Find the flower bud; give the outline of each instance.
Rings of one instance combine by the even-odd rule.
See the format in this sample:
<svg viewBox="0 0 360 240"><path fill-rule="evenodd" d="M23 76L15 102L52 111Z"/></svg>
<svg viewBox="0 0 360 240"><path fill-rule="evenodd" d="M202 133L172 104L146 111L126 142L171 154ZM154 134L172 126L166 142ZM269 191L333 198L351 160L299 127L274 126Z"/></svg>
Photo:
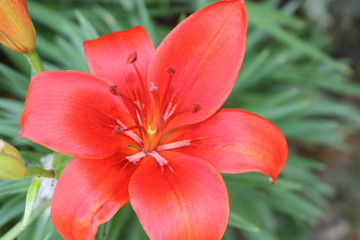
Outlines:
<svg viewBox="0 0 360 240"><path fill-rule="evenodd" d="M26 171L25 164L18 150L9 144L2 140L0 140L0 179L11 180L20 179L25 177Z"/></svg>
<svg viewBox="0 0 360 240"><path fill-rule="evenodd" d="M35 48L35 44L36 34L34 27L29 16L27 7L26 0L0 0L0 43L4 44L7 48L15 52L20 53L26 53L33 52Z"/></svg>

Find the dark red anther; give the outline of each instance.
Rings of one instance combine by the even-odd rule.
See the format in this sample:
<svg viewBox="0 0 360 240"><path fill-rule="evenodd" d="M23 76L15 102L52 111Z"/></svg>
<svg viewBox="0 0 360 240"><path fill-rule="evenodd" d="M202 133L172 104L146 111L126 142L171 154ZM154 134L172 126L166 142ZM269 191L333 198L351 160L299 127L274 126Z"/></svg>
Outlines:
<svg viewBox="0 0 360 240"><path fill-rule="evenodd" d="M127 59L127 64L131 64L135 62L137 59L137 53L135 50L133 53L129 54L129 55Z"/></svg>
<svg viewBox="0 0 360 240"><path fill-rule="evenodd" d="M117 126L112 132L112 134L117 135L115 134L123 133L123 129L122 128Z"/></svg>
<svg viewBox="0 0 360 240"><path fill-rule="evenodd" d="M174 67L168 67L166 70L172 78L173 74L174 75L176 71Z"/></svg>
<svg viewBox="0 0 360 240"><path fill-rule="evenodd" d="M198 104L193 104L192 114L193 113L195 113L200 111L201 110L201 106Z"/></svg>
<svg viewBox="0 0 360 240"><path fill-rule="evenodd" d="M114 95L117 95L118 97L119 93L118 90L117 85L112 85L114 86L110 86L109 89L110 93Z"/></svg>

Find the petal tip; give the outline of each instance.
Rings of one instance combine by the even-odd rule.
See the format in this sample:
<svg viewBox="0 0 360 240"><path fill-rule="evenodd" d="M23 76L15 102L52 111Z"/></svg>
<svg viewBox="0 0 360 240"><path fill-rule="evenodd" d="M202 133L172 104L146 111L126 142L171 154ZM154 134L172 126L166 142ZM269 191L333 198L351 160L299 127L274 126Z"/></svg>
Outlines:
<svg viewBox="0 0 360 240"><path fill-rule="evenodd" d="M276 178L272 177L270 177L269 180L273 185L276 185Z"/></svg>

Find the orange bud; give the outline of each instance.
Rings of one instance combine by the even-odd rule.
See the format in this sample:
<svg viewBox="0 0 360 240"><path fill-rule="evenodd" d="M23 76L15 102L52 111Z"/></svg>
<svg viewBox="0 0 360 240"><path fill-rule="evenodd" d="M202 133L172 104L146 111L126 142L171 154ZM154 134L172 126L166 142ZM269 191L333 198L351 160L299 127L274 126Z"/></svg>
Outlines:
<svg viewBox="0 0 360 240"><path fill-rule="evenodd" d="M8 48L13 51L19 53L26 53L33 52L35 47L35 42L36 34L35 30L28 13L28 9L26 4L26 0L0 0L0 43L4 44Z"/></svg>

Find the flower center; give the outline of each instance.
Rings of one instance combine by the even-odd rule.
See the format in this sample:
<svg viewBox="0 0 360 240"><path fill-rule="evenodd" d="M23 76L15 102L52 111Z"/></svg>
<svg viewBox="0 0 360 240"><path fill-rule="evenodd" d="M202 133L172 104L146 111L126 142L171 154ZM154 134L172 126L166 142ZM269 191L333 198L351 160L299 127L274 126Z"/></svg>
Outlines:
<svg viewBox="0 0 360 240"><path fill-rule="evenodd" d="M132 52L127 59L127 63L132 65L134 69L136 82L129 79L125 79L124 87L121 92L116 84L109 87L110 93L121 98L133 120L135 124L129 127L117 118L115 127L112 131L112 134L123 134L132 139L138 145L135 147L139 152L125 158L130 162L135 164L143 158L147 156L151 156L162 166L167 165L168 161L159 154L158 151L169 150L191 145L191 140L184 140L160 145L165 139L167 135L172 129L169 129L169 123L179 116L187 113L194 114L201 110L201 105L194 103L188 109L178 110L178 104L175 91L171 86L172 81L176 71L174 67L167 68L168 78L167 84L160 95L160 88L153 82L148 83L144 81L137 67L136 62L138 57L136 52Z"/></svg>

